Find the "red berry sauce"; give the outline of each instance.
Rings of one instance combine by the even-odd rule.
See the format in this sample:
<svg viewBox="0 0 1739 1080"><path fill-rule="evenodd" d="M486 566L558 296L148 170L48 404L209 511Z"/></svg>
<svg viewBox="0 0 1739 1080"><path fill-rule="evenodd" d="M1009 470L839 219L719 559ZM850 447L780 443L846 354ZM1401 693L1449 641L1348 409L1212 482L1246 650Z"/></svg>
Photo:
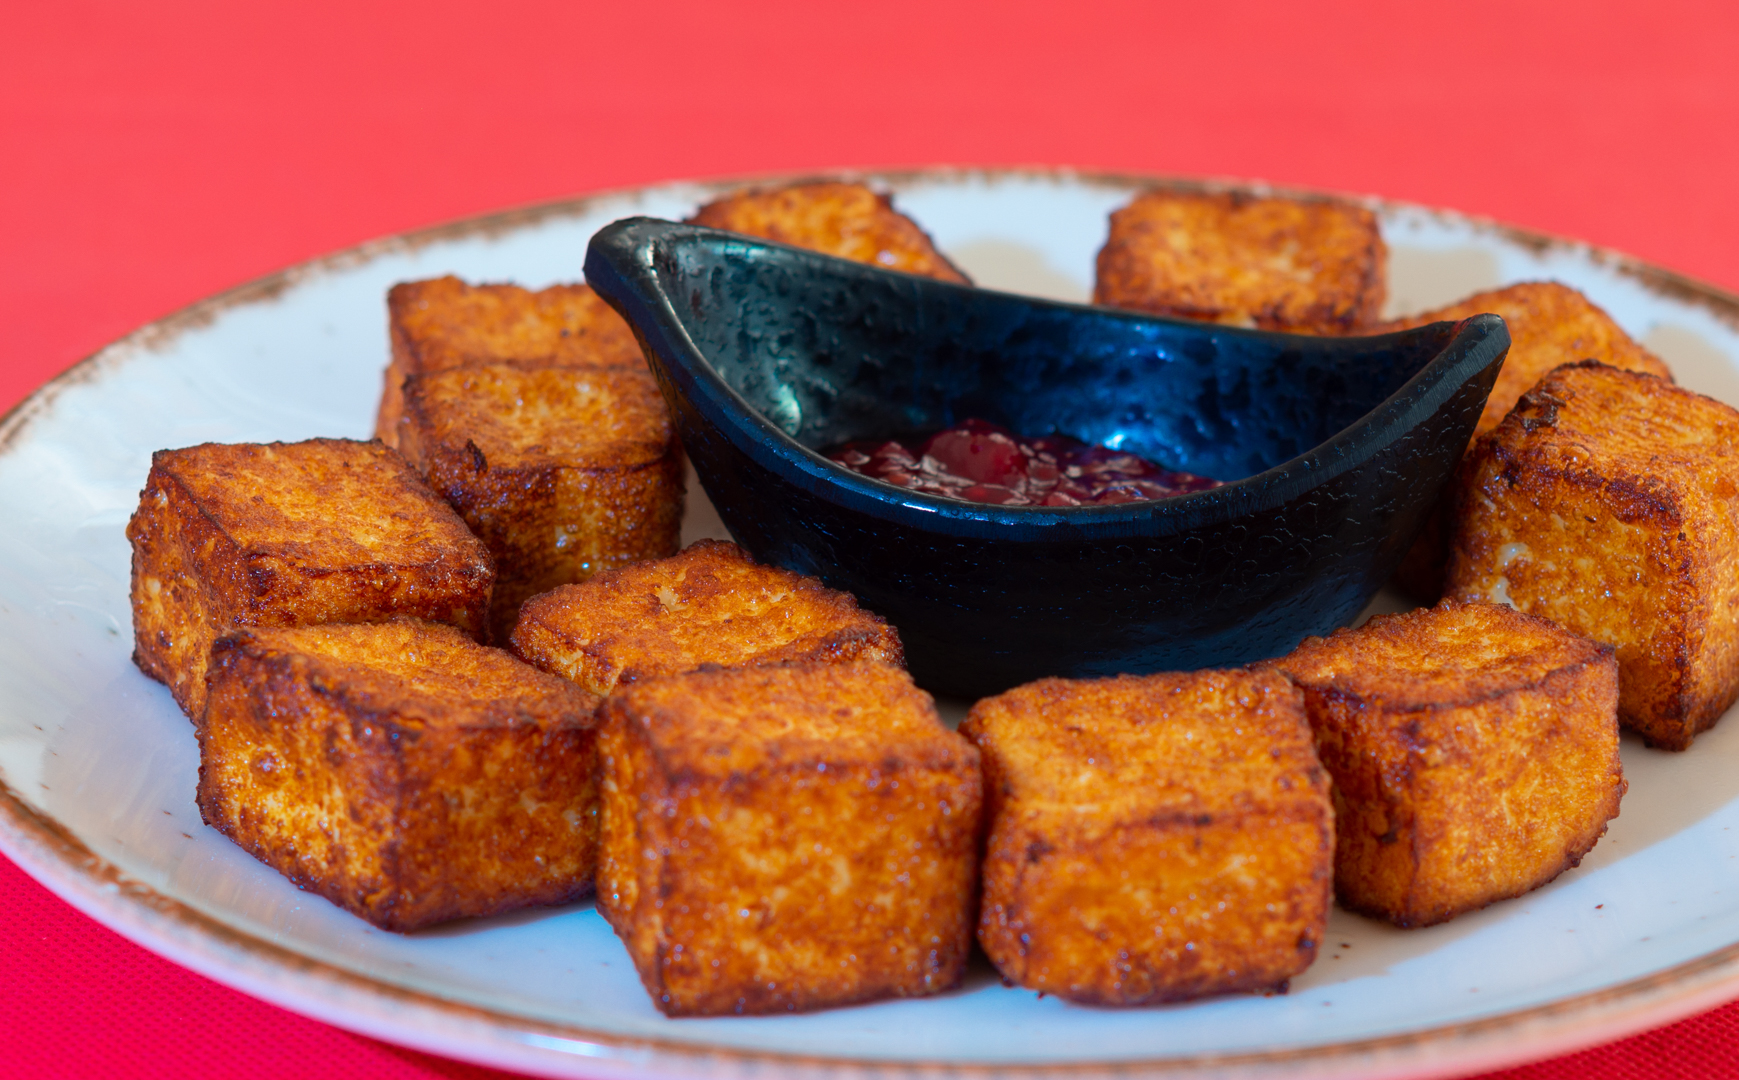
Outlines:
<svg viewBox="0 0 1739 1080"><path fill-rule="evenodd" d="M1061 506L1105 505L1171 497L1221 486L1220 481L1168 470L1132 454L1089 444L1061 434L1026 438L983 420L969 419L947 430L908 441L868 440L848 443L825 453L829 459L867 476L917 491L973 502L1007 505Z"/></svg>

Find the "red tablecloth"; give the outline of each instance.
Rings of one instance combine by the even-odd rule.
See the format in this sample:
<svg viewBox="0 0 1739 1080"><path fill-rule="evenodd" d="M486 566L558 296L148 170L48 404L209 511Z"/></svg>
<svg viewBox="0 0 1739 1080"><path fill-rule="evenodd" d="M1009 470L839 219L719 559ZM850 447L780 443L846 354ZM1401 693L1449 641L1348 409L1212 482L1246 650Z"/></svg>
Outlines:
<svg viewBox="0 0 1739 1080"><path fill-rule="evenodd" d="M511 205L668 178L851 165L1043 163L1118 170L1248 177L1439 204L1597 242L1739 290L1739 6L1714 2L1397 5L1364 0L1322 3L958 3L918 0L828 9L804 3L525 4L513 9L454 3L63 2L7 5L0 35L0 407L136 325L224 287L368 237ZM488 1076L487 1072L358 1038L251 1000L155 958L77 914L0 861L0 1075L261 1076L312 1073L377 1077ZM1739 1075L1739 1007L1731 1006L1666 1029L1515 1073L1535 1077Z"/></svg>

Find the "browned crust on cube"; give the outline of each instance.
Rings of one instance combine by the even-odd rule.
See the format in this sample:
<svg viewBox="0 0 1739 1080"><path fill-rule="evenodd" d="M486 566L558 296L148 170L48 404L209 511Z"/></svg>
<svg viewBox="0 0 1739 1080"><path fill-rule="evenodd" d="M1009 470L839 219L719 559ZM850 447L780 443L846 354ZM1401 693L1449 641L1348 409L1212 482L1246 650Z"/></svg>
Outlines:
<svg viewBox="0 0 1739 1080"><path fill-rule="evenodd" d="M1739 411L1643 373L1585 362L1556 369L1525 395L1499 426L1476 443L1458 470L1450 510L1455 523L1445 593L1456 598L1504 601L1615 647L1619 666L1619 719L1655 747L1683 750L1739 697Z"/></svg>
<svg viewBox="0 0 1739 1080"><path fill-rule="evenodd" d="M497 570L489 627L494 641L506 641L525 599L564 584L583 581L599 571L636 561L672 555L678 550L684 493L681 455L674 428L654 380L644 371L497 363L411 376L406 381L398 447L489 548Z"/></svg>
<svg viewBox="0 0 1739 1080"><path fill-rule="evenodd" d="M1096 1005L1145 1005L1228 992L1280 989L1312 963L1327 924L1333 862L1333 823L1326 776L1316 760L1299 692L1276 672L1204 671L1096 680L1043 679L976 703L960 730L983 751L989 830L978 937L1003 976L1025 987Z"/></svg>
<svg viewBox="0 0 1739 1080"><path fill-rule="evenodd" d="M1343 201L1255 197L1238 193L1210 194L1156 190L1145 193L1111 215L1109 238L1097 256L1094 303L1171 316L1300 333L1340 334L1358 331L1377 322L1386 294L1387 250L1372 211Z"/></svg>
<svg viewBox="0 0 1739 1080"><path fill-rule="evenodd" d="M157 452L126 534L133 547L131 585L136 663L146 674L168 685L177 702L197 724L203 708L206 666L212 642L230 625L289 626L329 622L371 622L403 613L484 633L494 574L489 554L458 517L397 454L376 443L316 438L300 443L210 444Z"/></svg>
<svg viewBox="0 0 1739 1080"><path fill-rule="evenodd" d="M535 666L570 679L599 695L609 695L618 684L691 671L707 663L732 667L806 661L841 663L867 659L903 665L905 655L896 630L879 617L858 607L852 595L827 588L815 579L757 563L735 543L703 539L672 558L645 562L598 574L582 584L562 587L525 602L510 642L515 654Z"/></svg>
<svg viewBox="0 0 1739 1080"><path fill-rule="evenodd" d="M201 764L198 801L204 821L292 881L384 929L405 932L447 920L578 900L591 891L598 854L595 697L564 681L535 671L500 650L482 647L451 628L409 618L382 624L239 630L221 637L214 650L207 721L200 734Z"/></svg>
<svg viewBox="0 0 1739 1080"><path fill-rule="evenodd" d="M636 683L606 701L600 753L605 781L598 906L626 946L655 1005L670 1016L801 1011L881 998L927 995L954 987L962 976L971 941L982 791L977 750L939 723L932 700L900 668L869 662L712 670Z"/></svg>
<svg viewBox="0 0 1739 1080"><path fill-rule="evenodd" d="M644 371L644 357L628 324L587 285L556 285L536 292L511 284L471 285L454 276L399 284L388 290L388 305L391 361L386 371L375 435L390 446L396 446L402 403L402 385L405 377L500 361L518 361Z"/></svg>
<svg viewBox="0 0 1739 1080"><path fill-rule="evenodd" d="M1337 832L1335 884L1341 906L1406 927L1430 925L1540 887L1576 865L1605 832L1626 789L1619 754L1617 665L1611 650L1542 619L1499 605L1446 600L1434 608L1374 617L1362 627L1307 639L1289 655L1269 663L1302 687L1321 760L1333 778Z"/></svg>
<svg viewBox="0 0 1739 1080"><path fill-rule="evenodd" d="M970 279L937 250L931 238L911 219L894 209L890 198L858 183L816 182L769 189L754 189L735 192L700 207L689 221L695 225L732 231L881 267L968 285Z"/></svg>
<svg viewBox="0 0 1739 1080"><path fill-rule="evenodd" d="M1521 283L1479 293L1451 305L1396 320L1375 329L1379 332L1399 331L1445 321L1458 322L1482 313L1494 313L1504 318L1511 337L1511 346L1475 430L1475 438L1493 430L1526 391L1555 368L1591 358L1618 369L1641 371L1672 381L1672 374L1666 363L1631 338L1609 315L1578 290L1554 281Z"/></svg>
<svg viewBox="0 0 1739 1080"><path fill-rule="evenodd" d="M1441 321L1459 321L1484 312L1503 316L1511 336L1511 346L1477 425L1475 439L1494 428L1527 390L1557 366L1592 358L1617 368L1646 372L1672 381L1672 375L1666 364L1627 335L1607 313L1574 288L1554 282L1526 282L1474 295L1458 303L1387 323L1379 331L1403 330ZM1396 571L1395 584L1409 594L1433 603L1439 597L1448 556L1448 531L1440 504L1432 513L1425 528Z"/></svg>

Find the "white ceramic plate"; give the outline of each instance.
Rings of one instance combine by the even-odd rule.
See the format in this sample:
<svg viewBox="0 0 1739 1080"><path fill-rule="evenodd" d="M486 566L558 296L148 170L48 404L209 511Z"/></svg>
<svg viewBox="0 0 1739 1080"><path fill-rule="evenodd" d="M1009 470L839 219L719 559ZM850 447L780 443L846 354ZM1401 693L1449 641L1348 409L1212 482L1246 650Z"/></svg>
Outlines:
<svg viewBox="0 0 1739 1080"><path fill-rule="evenodd" d="M668 1021L653 1009L619 943L589 904L461 924L405 938L382 932L295 888L201 823L193 802L197 757L192 730L163 689L131 666L126 523L155 449L196 443L368 435L387 353L383 293L392 282L448 273L536 286L578 278L587 238L602 224L633 213L678 217L725 185L688 184L607 195L449 226L331 256L202 303L129 336L36 393L0 427L0 726L0 849L82 911L157 952L248 993L349 1029L444 1054L548 1075L828 1077L932 1073L1427 1075L1492 1067L1616 1038L1739 995L1739 720L1730 718L1681 756L1623 746L1630 787L1621 816L1583 865L1543 890L1432 929L1404 932L1336 911L1318 961L1284 996L1232 998L1125 1012L1086 1008L1002 986L986 966L952 994L791 1017ZM1420 208L1376 203L1392 250L1392 309L1405 313L1502 283L1552 276L1583 289L1672 364L1685 386L1739 403L1739 300L1609 253ZM1038 172L931 171L874 176L981 284L1078 300L1086 297L1107 213L1149 181ZM686 538L721 532L703 497L693 499Z"/></svg>

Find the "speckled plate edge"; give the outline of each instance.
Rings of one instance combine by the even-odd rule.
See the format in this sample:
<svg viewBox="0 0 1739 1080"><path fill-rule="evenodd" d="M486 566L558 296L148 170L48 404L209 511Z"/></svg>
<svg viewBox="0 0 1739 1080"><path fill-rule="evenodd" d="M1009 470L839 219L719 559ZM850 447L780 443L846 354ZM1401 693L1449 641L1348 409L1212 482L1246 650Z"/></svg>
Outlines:
<svg viewBox="0 0 1739 1080"><path fill-rule="evenodd" d="M367 978L237 930L134 880L91 850L67 827L37 812L0 781L0 851L76 909L160 955L246 993L348 1030L470 1061L550 1076L611 1077L633 1075L806 1078L1049 1076L1084 1077L1437 1076L1490 1069L1604 1043L1687 1016L1739 996L1739 943L1622 984L1476 1020L1369 1039L1221 1054L1196 1054L1077 1064L970 1064L805 1056L632 1037L471 1006ZM6 453L66 388L103 379L106 373L238 307L270 300L297 285L392 254L453 240L495 236L586 213L599 203L666 186L705 192L826 175L886 183L1020 179L1064 181L1124 190L1152 187L1317 197L1326 193L1247 181L1087 172L1066 169L939 167L756 175L620 189L471 218L376 240L303 263L204 299L140 328L49 381L0 419L0 454ZM1450 211L1370 197L1350 197L1376 210L1432 216L1531 250L1563 253L1615 271L1656 294L1703 310L1739 329L1739 296L1618 252Z"/></svg>

